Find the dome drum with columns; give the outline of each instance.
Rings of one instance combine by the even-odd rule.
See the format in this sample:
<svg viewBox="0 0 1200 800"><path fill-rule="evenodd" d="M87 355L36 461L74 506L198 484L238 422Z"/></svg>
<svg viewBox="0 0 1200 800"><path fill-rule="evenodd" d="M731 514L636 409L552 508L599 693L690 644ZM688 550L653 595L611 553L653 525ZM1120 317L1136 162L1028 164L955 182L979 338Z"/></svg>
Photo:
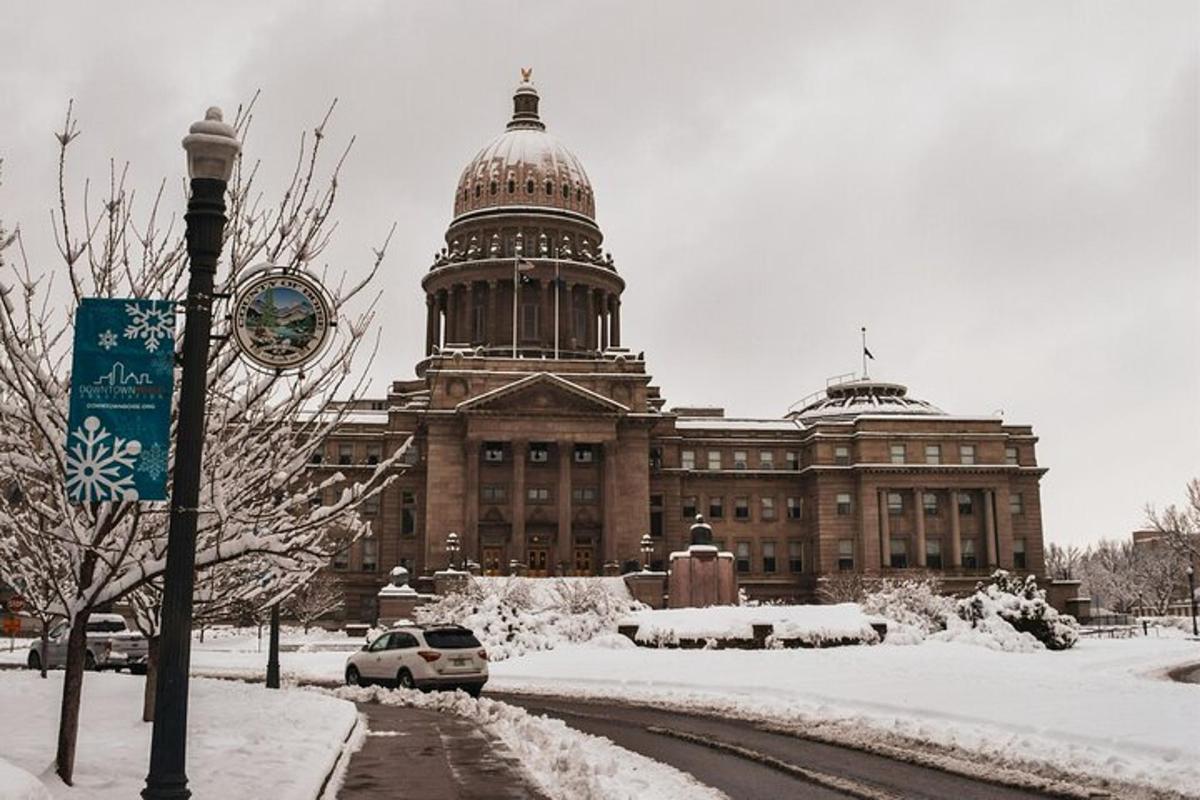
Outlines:
<svg viewBox="0 0 1200 800"><path fill-rule="evenodd" d="M618 275L611 255L602 251L603 234L595 222L592 187L578 158L547 132L538 112L538 96L526 73L514 96L514 114L505 131L481 150L462 172L455 198L454 217L446 233L446 244L421 283L427 295L426 356L448 347L476 347L491 355L512 355L514 293L517 297L517 354L527 357L555 352L564 357L594 357L620 344L620 298L625 281ZM514 266L520 261L519 281L514 282Z"/></svg>

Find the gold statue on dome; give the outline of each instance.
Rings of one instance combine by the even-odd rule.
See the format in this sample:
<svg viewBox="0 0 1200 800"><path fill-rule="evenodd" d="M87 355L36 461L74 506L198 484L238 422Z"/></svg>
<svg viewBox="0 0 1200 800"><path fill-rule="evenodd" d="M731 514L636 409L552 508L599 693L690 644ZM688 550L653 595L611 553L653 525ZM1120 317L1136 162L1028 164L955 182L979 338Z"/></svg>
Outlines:
<svg viewBox="0 0 1200 800"><path fill-rule="evenodd" d="M522 83L530 83L532 75L533 69L532 67L523 67L519 69L521 74Z"/></svg>

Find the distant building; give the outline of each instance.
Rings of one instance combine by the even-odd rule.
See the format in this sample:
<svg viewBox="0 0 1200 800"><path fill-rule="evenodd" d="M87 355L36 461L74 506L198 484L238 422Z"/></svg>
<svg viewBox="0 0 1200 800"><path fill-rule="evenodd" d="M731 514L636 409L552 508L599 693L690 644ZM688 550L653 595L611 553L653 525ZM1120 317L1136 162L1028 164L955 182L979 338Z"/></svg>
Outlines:
<svg viewBox="0 0 1200 800"><path fill-rule="evenodd" d="M488 574L595 575L636 566L641 536L651 534L656 565L687 544L688 527L699 512L713 524L717 543L734 553L741 583L753 596L814 600L821 578L843 572L896 575L927 569L944 577L949 588L967 588L996 566L1043 573L1043 543L1036 438L1029 426L1006 424L996 416L956 416L909 395L905 386L862 378L836 381L777 420L729 418L717 408L668 408L643 355L624 346L620 319L625 281L602 246L592 187L580 161L544 129L534 86L524 81L515 91L513 116L506 129L469 162L458 180L446 244L421 282L427 300L426 357L416 365L416 380L395 381L385 398L356 401L347 421L314 458L314 469L364 470L411 439L410 466L366 512L376 533L337 555L332 566L347 585L349 617L372 619L375 595L396 563L419 575L447 566L446 535L458 533L462 554Z"/></svg>

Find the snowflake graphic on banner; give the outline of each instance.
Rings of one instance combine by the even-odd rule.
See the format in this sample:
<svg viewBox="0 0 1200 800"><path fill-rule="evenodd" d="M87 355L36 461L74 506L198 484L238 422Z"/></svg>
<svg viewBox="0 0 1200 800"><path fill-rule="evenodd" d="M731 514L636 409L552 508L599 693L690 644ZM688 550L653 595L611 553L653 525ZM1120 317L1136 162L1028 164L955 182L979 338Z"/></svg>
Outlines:
<svg viewBox="0 0 1200 800"><path fill-rule="evenodd" d="M140 442L121 438L104 429L96 416L89 416L83 421L83 425L72 432L67 457L67 491L76 501L138 500L133 474L137 457L143 451Z"/></svg>
<svg viewBox="0 0 1200 800"><path fill-rule="evenodd" d="M143 339L147 351L156 352L161 340L171 338L174 328L174 311L169 305L165 308L155 306L140 307L133 304L125 304L125 310L129 317L129 322L124 333L125 339Z"/></svg>
<svg viewBox="0 0 1200 800"><path fill-rule="evenodd" d="M98 336L98 344L107 351L110 350L118 344L118 336L111 330L106 330Z"/></svg>
<svg viewBox="0 0 1200 800"><path fill-rule="evenodd" d="M153 480L157 481L167 470L167 450L156 442L142 452L142 457L138 463L137 470L147 475Z"/></svg>

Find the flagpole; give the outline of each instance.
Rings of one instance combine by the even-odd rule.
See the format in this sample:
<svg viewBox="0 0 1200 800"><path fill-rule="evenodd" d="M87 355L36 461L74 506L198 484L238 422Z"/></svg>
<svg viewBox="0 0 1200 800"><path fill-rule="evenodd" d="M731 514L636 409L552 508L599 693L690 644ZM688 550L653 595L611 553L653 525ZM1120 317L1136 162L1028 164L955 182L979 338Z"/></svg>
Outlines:
<svg viewBox="0 0 1200 800"><path fill-rule="evenodd" d="M554 324L555 328L554 337L554 356L555 360L559 360L559 336L560 326L559 321L560 307L560 264L556 260L555 271L555 303Z"/></svg>
<svg viewBox="0 0 1200 800"><path fill-rule="evenodd" d="M861 328L862 342L862 356L863 378L864 380L868 378L867 361L866 330L865 326Z"/></svg>
<svg viewBox="0 0 1200 800"><path fill-rule="evenodd" d="M519 267L520 253L518 249L513 262L513 283L514 287L513 296L513 324L512 347L512 358L517 359L518 313L519 271Z"/></svg>

